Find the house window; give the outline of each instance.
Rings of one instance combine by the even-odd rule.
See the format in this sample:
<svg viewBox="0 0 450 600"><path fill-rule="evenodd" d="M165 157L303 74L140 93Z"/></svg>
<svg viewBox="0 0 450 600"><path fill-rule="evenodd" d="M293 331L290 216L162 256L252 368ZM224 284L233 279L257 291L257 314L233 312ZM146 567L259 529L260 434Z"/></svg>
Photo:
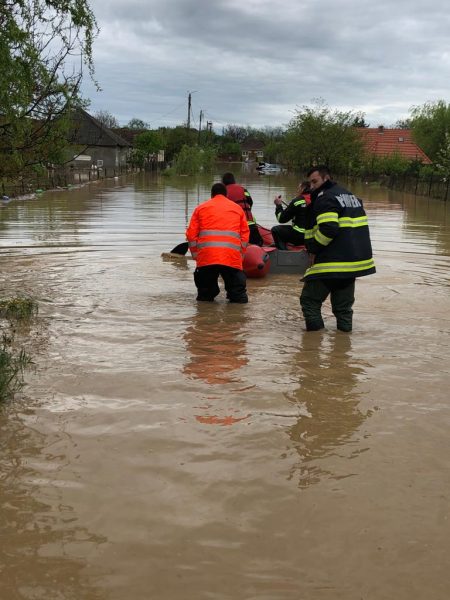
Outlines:
<svg viewBox="0 0 450 600"><path fill-rule="evenodd" d="M404 141L404 137L399 137L398 140L398 142L403 142Z"/></svg>
<svg viewBox="0 0 450 600"><path fill-rule="evenodd" d="M99 159L101 160L97 160L97 167L99 168L103 167L103 160Z"/></svg>
<svg viewBox="0 0 450 600"><path fill-rule="evenodd" d="M243 157L247 157L248 155L248 151L242 151L242 155Z"/></svg>
<svg viewBox="0 0 450 600"><path fill-rule="evenodd" d="M263 151L259 150L261 151L256 151L256 155L258 158L262 158L264 155Z"/></svg>

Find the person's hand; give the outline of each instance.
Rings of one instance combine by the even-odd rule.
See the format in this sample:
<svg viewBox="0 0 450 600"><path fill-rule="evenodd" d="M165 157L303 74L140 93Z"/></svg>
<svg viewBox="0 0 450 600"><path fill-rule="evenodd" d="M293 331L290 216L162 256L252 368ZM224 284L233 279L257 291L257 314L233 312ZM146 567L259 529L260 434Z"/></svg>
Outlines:
<svg viewBox="0 0 450 600"><path fill-rule="evenodd" d="M283 196L279 195L274 199L274 204L278 206L282 204L282 197Z"/></svg>

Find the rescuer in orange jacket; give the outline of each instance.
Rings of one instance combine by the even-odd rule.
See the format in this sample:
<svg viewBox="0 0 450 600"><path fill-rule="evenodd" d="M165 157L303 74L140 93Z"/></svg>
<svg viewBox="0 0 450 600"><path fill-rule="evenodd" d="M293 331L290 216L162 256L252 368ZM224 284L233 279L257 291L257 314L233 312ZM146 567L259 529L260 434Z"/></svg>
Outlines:
<svg viewBox="0 0 450 600"><path fill-rule="evenodd" d="M250 236L249 243L261 246L263 245L263 241L251 209L253 205L253 200L247 189L236 183L233 173L227 172L222 177L222 183L226 186L227 194L226 194L229 199L241 206L245 214L250 231Z"/></svg>
<svg viewBox="0 0 450 600"><path fill-rule="evenodd" d="M246 288L246 277L243 271L243 255L248 244L249 236L249 229L244 211L235 203L226 197L226 187L221 183L217 183L212 186L211 193L211 199L197 206L192 214L186 235L192 255L196 261L197 267L194 273L194 281L198 291L197 300L202 301L212 301L220 292L218 281L219 275L223 278L228 301L239 303L248 303L248 298Z"/></svg>

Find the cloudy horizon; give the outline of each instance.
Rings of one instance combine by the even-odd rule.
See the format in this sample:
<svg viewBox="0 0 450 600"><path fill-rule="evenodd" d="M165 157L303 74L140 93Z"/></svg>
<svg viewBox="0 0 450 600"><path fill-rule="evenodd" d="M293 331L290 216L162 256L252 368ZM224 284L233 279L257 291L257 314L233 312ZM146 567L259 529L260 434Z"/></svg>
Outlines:
<svg viewBox="0 0 450 600"><path fill-rule="evenodd" d="M188 92L192 93L192 125L197 128L200 109L217 131L227 124L261 127L285 126L300 107L321 98L333 109L364 113L367 124L391 126L398 120L408 118L411 108L429 101L449 98L450 53L448 41L449 17L443 1L428 5L418 0L398 0L395 4L382 0L375 5L364 0L312 1L280 0L276 3L265 0L166 0L162 3L151 0L112 0L106 5L99 0L89 0L101 31L94 43L94 60L97 80L103 91L97 93L92 82L85 81L82 94L91 100L90 113L106 110L116 117L122 127L132 118L142 119L152 127L173 126L187 121Z"/></svg>

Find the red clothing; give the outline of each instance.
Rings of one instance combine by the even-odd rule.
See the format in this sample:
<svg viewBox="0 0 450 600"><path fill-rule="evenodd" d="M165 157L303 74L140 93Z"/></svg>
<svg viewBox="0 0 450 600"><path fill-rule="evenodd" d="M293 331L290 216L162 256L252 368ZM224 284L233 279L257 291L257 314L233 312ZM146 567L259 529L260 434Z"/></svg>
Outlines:
<svg viewBox="0 0 450 600"><path fill-rule="evenodd" d="M226 186L227 192L227 198L228 198L236 203L243 209L247 219L248 224L255 224L255 220L251 210L252 204L253 206L253 201L248 191L242 186L238 184L234 183Z"/></svg>
<svg viewBox="0 0 450 600"><path fill-rule="evenodd" d="M186 235L192 255L195 259L198 267L213 265L224 265L242 270L243 255L248 244L249 236L249 229L244 212L237 204L222 195L217 195L196 207L193 213L188 227L186 231Z"/></svg>

